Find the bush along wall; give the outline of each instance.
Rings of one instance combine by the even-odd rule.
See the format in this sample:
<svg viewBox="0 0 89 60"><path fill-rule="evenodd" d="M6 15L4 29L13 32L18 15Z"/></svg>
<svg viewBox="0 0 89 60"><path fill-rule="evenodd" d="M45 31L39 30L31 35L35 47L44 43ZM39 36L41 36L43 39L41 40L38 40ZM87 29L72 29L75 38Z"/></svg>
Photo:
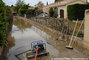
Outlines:
<svg viewBox="0 0 89 60"><path fill-rule="evenodd" d="M53 17L54 16L54 12L53 8L50 8L49 13L50 17Z"/></svg>
<svg viewBox="0 0 89 60"><path fill-rule="evenodd" d="M27 11L27 9L19 9L19 15L23 17L24 17L24 13L25 15Z"/></svg>
<svg viewBox="0 0 89 60"><path fill-rule="evenodd" d="M6 7L3 1L1 0L0 1L0 46L4 44L5 44L6 38L7 29L8 25L6 18Z"/></svg>
<svg viewBox="0 0 89 60"><path fill-rule="evenodd" d="M23 5L19 8L19 14L20 16L24 16L24 13L25 15L28 8L28 5L25 4Z"/></svg>
<svg viewBox="0 0 89 60"><path fill-rule="evenodd" d="M84 18L85 10L88 9L89 9L89 4L73 4L75 5L70 5L67 7L68 17L69 20L78 20L76 19L83 20Z"/></svg>
<svg viewBox="0 0 89 60"><path fill-rule="evenodd" d="M12 28L13 19L13 15L11 9L13 7L7 6L6 7L6 14L7 18L6 18L8 22L7 21L8 25L8 29L7 34L7 36L9 32L10 32Z"/></svg>
<svg viewBox="0 0 89 60"><path fill-rule="evenodd" d="M36 10L38 9L33 8L35 9L28 9L29 6L25 4L21 6L19 10L19 15L23 17L24 17L24 13L25 14L29 17L35 16L36 14Z"/></svg>
<svg viewBox="0 0 89 60"><path fill-rule="evenodd" d="M35 11L37 10L33 9L28 9L26 13L28 19L28 17L31 17L36 16L36 12Z"/></svg>

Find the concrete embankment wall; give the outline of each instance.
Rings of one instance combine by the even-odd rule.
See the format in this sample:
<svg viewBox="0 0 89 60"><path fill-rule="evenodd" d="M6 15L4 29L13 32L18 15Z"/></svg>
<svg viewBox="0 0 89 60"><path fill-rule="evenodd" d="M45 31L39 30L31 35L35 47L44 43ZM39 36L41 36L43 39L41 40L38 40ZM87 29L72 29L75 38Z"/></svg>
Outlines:
<svg viewBox="0 0 89 60"><path fill-rule="evenodd" d="M37 22L33 21L33 20L21 17L17 17L19 16L13 18L15 18L24 20L24 22L28 24L28 23L33 25L34 26L35 26L43 31L48 32L46 33L50 35L55 34L52 36L56 35L54 36L58 36L60 32L57 31L53 29L49 28L46 26L42 25ZM43 22L43 24L44 24L44 23Z"/></svg>
<svg viewBox="0 0 89 60"><path fill-rule="evenodd" d="M50 33L54 33L56 35L58 34L59 36L61 35L61 32L47 26L45 23L40 23L40 20L44 21L41 19L37 21L37 19L33 19L32 17L31 19L23 18L23 17L16 17L16 18L21 19L27 22L27 23L30 23L41 29L45 28L45 29L49 30ZM82 49L83 47L82 45L83 45L83 39L81 39L82 38L76 37L74 35L73 42L72 42L72 46L77 49L78 48L78 49ZM63 39L68 41L70 41L71 35L66 35L66 34L64 34L64 38ZM39 26L41 26L39 27ZM55 22L54 23L55 23ZM49 24L48 24L49 25ZM60 24L59 25L60 25ZM41 28L40 27L41 27ZM44 30L43 30L44 31ZM55 33L56 33L56 34ZM69 43L68 44L69 44Z"/></svg>

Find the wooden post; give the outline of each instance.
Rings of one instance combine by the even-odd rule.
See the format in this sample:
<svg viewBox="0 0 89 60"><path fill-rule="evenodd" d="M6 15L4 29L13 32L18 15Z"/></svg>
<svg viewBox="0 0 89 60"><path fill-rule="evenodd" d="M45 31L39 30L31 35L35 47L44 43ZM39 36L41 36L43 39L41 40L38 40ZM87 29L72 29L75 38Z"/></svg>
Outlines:
<svg viewBox="0 0 89 60"><path fill-rule="evenodd" d="M73 39L74 35L77 25L78 20L77 20L75 25L73 33L70 41L69 46L71 46Z"/></svg>

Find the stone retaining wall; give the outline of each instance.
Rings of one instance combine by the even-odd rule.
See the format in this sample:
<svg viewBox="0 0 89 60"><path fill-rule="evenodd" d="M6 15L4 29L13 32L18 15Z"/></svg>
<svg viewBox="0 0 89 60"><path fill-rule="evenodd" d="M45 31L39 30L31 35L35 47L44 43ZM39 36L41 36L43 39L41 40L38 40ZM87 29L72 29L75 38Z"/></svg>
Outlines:
<svg viewBox="0 0 89 60"><path fill-rule="evenodd" d="M39 19L39 22L38 19L35 19L33 20L33 18L30 19L27 19L22 17L18 17L18 19L21 19L27 22L32 24L39 28L39 26L42 27L39 29L44 28L50 31L48 31L53 33L58 33L59 35L61 35L62 38L63 40L62 41L67 41L68 43L67 43L67 46L69 44L69 41L70 41L71 35L68 35L60 32L60 31L58 31L45 25L45 23L42 24L40 21L40 19ZM80 48L80 49L83 49L82 43L83 44L83 38L80 38L75 36L73 37L73 42L72 42L72 45L74 48L78 48L78 49ZM59 39L60 37L56 39L61 40ZM62 34L62 35L61 34Z"/></svg>

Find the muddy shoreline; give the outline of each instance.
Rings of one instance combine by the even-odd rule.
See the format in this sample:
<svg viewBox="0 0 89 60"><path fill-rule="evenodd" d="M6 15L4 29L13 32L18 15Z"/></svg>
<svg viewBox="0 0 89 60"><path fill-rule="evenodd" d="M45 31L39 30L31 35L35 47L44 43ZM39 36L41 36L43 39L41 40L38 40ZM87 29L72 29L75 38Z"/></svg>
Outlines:
<svg viewBox="0 0 89 60"><path fill-rule="evenodd" d="M15 55L28 50L30 49L30 42L32 42L32 41L41 39L42 40L45 42L46 42L47 46L47 51L51 52L50 53L50 56L46 56L49 58L56 58L54 57L59 58L66 58L64 57L69 58L89 58L89 54L88 52L89 50L87 50L83 48L82 47L82 43L83 41L80 42L80 40L75 40L75 42L73 44L74 49L72 50L67 49L66 46L66 45L70 43L68 42L69 40L67 42L63 40L61 40L57 39L61 36L59 31L57 31L46 26L40 24L36 22L29 19L28 19L21 17L16 16L13 21L14 21L13 23L12 30L9 34L8 36L8 40L9 44L8 42L8 47L5 47L5 51L2 53L4 53L2 59L0 60L13 60L11 59L16 60L18 59L15 57ZM47 60L51 60L49 59L47 59L45 56L44 60L46 58Z"/></svg>
<svg viewBox="0 0 89 60"><path fill-rule="evenodd" d="M57 31L46 26L45 26L26 18L23 18L23 17L16 17L17 19L21 19L27 22L27 23L33 24L35 26L41 29L44 30L44 28L46 29L49 31L47 34L50 34L53 33L54 35L58 36L54 39L55 41L58 40L59 37L61 32ZM83 40L81 40L81 38L78 37L75 37L77 39L73 41L73 45L72 45L76 49L89 56L89 53L87 54L87 53L89 50L87 50L86 48L83 47ZM67 37L71 38L71 35ZM68 41L68 44L67 45L69 44L69 39L67 40ZM39 26L41 26L39 27ZM41 27L41 28L40 27ZM65 39L65 38L64 38ZM60 41L60 40L59 40ZM66 46L66 45L65 46Z"/></svg>

